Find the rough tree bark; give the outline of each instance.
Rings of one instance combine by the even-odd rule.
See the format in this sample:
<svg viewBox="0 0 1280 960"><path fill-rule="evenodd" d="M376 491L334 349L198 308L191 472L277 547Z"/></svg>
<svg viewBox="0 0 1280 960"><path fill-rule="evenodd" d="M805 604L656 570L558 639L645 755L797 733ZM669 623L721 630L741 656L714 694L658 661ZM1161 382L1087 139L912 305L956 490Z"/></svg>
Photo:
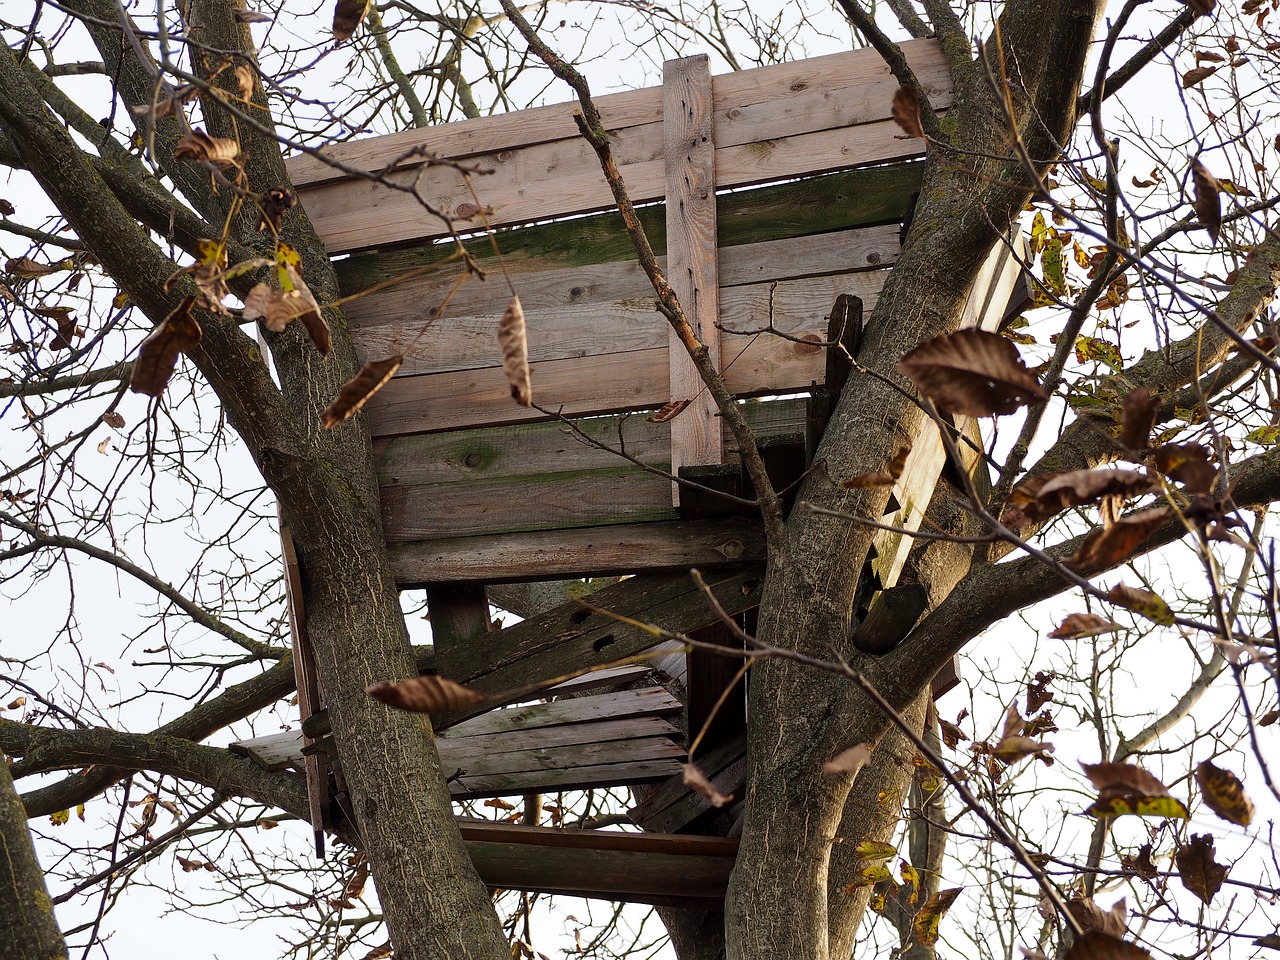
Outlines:
<svg viewBox="0 0 1280 960"><path fill-rule="evenodd" d="M56 960L69 956L54 914L53 903L46 886L44 876L32 845L26 812L17 794L6 762L0 755L0 956L13 960Z"/></svg>
<svg viewBox="0 0 1280 960"><path fill-rule="evenodd" d="M823 960L832 955L829 930L856 928L866 898L828 898L831 840L840 826L851 784L849 778L821 774L821 763L850 745L881 740L889 722L842 678L818 676L789 662L773 661L759 665L750 691L752 775L741 849L725 906L729 958L792 956ZM954 41L947 45L956 98L941 127L948 142L933 145L912 229L869 322L859 359L869 369L883 373L920 340L953 330L979 265L1030 197L1026 175L1009 151L1001 92L992 89L980 67ZM762 600L759 633L767 643L821 657L839 654L859 668L870 659L850 647L859 578L874 532L840 519L799 511L790 518L781 562L772 564ZM1001 37L985 43L997 74L1004 62L1019 135L1042 168L1057 158L1073 127L1086 54L1104 5L1100 0L1061 0L1055 3L1009 2L1000 18ZM910 439L924 416L918 407L876 378L854 372L847 383L817 455L827 458L829 476L849 476L875 469L885 455ZM874 519L882 514L888 495L882 490L849 494L811 477L799 495L819 505ZM897 690L895 706L904 709L921 690Z"/></svg>

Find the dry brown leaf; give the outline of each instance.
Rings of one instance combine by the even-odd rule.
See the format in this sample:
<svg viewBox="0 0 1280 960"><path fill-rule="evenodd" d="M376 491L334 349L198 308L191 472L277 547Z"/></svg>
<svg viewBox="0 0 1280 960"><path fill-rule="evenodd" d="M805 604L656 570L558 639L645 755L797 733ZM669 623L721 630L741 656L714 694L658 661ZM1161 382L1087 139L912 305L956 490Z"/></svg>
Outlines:
<svg viewBox="0 0 1280 960"><path fill-rule="evenodd" d="M513 296L504 312L499 325L498 337L502 352L504 372L510 386L512 398L521 406L530 407L532 399L524 312L518 296Z"/></svg>
<svg viewBox="0 0 1280 960"><path fill-rule="evenodd" d="M1122 938L1126 932L1127 922L1127 911L1126 898L1122 897L1106 912L1091 899L1070 899L1066 904L1068 911L1077 921L1085 932L1092 931L1099 931L1117 938Z"/></svg>
<svg viewBox="0 0 1280 960"><path fill-rule="evenodd" d="M871 743L861 743L843 751L831 760L824 763L821 768L823 773L832 774L846 773L856 776L858 772L870 759L873 747Z"/></svg>
<svg viewBox="0 0 1280 960"><path fill-rule="evenodd" d="M1159 506L1131 514L1101 528L1097 528L1086 537L1076 554L1065 561L1065 565L1074 570L1105 570L1117 565L1132 555L1148 536L1167 521L1172 511L1166 506Z"/></svg>
<svg viewBox="0 0 1280 960"><path fill-rule="evenodd" d="M1105 498L1117 498L1125 500L1153 491L1155 485L1147 474L1141 471L1122 469L1099 468L1069 471L1048 477L1035 495L1041 513L1050 510L1055 514L1066 508L1093 503Z"/></svg>
<svg viewBox="0 0 1280 960"><path fill-rule="evenodd" d="M12 203L6 199L0 198L0 215L11 217L15 215L16 210Z"/></svg>
<svg viewBox="0 0 1280 960"><path fill-rule="evenodd" d="M1183 2L1193 10L1197 15L1202 16L1207 15L1212 13L1216 6L1216 0L1183 0Z"/></svg>
<svg viewBox="0 0 1280 960"><path fill-rule="evenodd" d="M1004 762L1011 764L1030 756L1035 756L1050 762L1048 755L1054 750L1053 744L1035 740L1023 735L1026 723L1021 716L1015 703L1010 705L1006 713L1001 736L998 742L992 749L992 754Z"/></svg>
<svg viewBox="0 0 1280 960"><path fill-rule="evenodd" d="M941 737L944 744L950 749L955 749L961 741L971 739L959 726L944 719L939 718L939 725L941 729Z"/></svg>
<svg viewBox="0 0 1280 960"><path fill-rule="evenodd" d="M68 307L56 307L39 309L32 311L37 315L54 320L56 325L56 334L50 341L48 345L50 349L56 351L69 349L73 347L73 340L82 337L85 332L84 328L76 324L72 308Z"/></svg>
<svg viewBox="0 0 1280 960"><path fill-rule="evenodd" d="M196 297L186 297L142 343L133 366L130 384L131 391L157 397L161 394L174 371L180 354L190 352L199 344L202 334L201 328L191 312L196 302Z"/></svg>
<svg viewBox="0 0 1280 960"><path fill-rule="evenodd" d="M672 401L659 408L655 413L646 418L646 421L659 424L669 422L690 405L691 401L686 399Z"/></svg>
<svg viewBox="0 0 1280 960"><path fill-rule="evenodd" d="M892 117L909 138L925 138L921 120L919 99L915 91L905 86L898 88L894 95L892 105Z"/></svg>
<svg viewBox="0 0 1280 960"><path fill-rule="evenodd" d="M235 9L233 12L233 18L238 22L244 24L249 24L267 22L272 22L273 18L258 11L246 9Z"/></svg>
<svg viewBox="0 0 1280 960"><path fill-rule="evenodd" d="M1142 845L1136 855L1124 855L1121 860L1122 869L1145 879L1154 879L1158 874L1158 870L1152 859L1152 845L1148 843Z"/></svg>
<svg viewBox="0 0 1280 960"><path fill-rule="evenodd" d="M702 772L695 763L690 762L682 765L684 785L700 795L714 808L721 808L731 802L732 796L727 796L721 793L715 785Z"/></svg>
<svg viewBox="0 0 1280 960"><path fill-rule="evenodd" d="M126 424L125 418L119 413L115 411L109 411L101 416L104 423L113 428L118 430L124 428Z"/></svg>
<svg viewBox="0 0 1280 960"><path fill-rule="evenodd" d="M1258 726L1265 727L1273 724L1280 720L1280 710L1273 709L1257 719Z"/></svg>
<svg viewBox="0 0 1280 960"><path fill-rule="evenodd" d="M211 137L200 128L194 128L188 135L177 143L173 155L175 160L189 160L212 163L216 165L230 165L235 163L239 154L239 145L234 139Z"/></svg>
<svg viewBox="0 0 1280 960"><path fill-rule="evenodd" d="M1194 191L1194 208L1204 229L1208 232L1212 244L1216 244L1220 233L1222 218L1219 182L1196 157L1191 163Z"/></svg>
<svg viewBox="0 0 1280 960"><path fill-rule="evenodd" d="M1212 488L1218 472L1211 462L1212 453L1200 444L1166 444L1156 449L1152 457L1153 464L1159 472L1182 484L1190 493L1209 494Z"/></svg>
<svg viewBox="0 0 1280 960"><path fill-rule="evenodd" d="M403 362L403 355L396 355L383 360L366 363L355 377L343 385L338 395L322 414L322 427L331 428L353 416L383 386L392 378Z"/></svg>
<svg viewBox="0 0 1280 960"><path fill-rule="evenodd" d="M247 101L251 99L255 84L255 75L253 69L246 64L242 63L235 67L234 73L241 98Z"/></svg>
<svg viewBox="0 0 1280 960"><path fill-rule="evenodd" d="M1139 614L1161 625L1172 626L1175 622L1175 617L1167 603L1160 596L1141 588L1134 588L1121 583L1112 587L1106 594L1107 599L1116 604Z"/></svg>
<svg viewBox="0 0 1280 960"><path fill-rule="evenodd" d="M352 36L367 14L371 0L337 0L334 10L332 29L335 40L341 44Z"/></svg>
<svg viewBox="0 0 1280 960"><path fill-rule="evenodd" d="M1065 955L1064 960L1151 960L1151 955L1145 949L1099 930L1091 930L1076 939L1070 950Z"/></svg>
<svg viewBox="0 0 1280 960"><path fill-rule="evenodd" d="M1099 635L1119 629L1119 625L1098 615L1090 613L1074 613L1066 616L1058 627L1048 634L1049 638L1058 639L1080 639Z"/></svg>
<svg viewBox="0 0 1280 960"><path fill-rule="evenodd" d="M1046 399L1038 383L1026 367L1016 347L1007 339L997 334L979 330L963 330L955 333L934 338L919 345L900 360L895 369L915 383L920 392L933 401L940 411L979 417L1006 415L1027 404Z"/></svg>
<svg viewBox="0 0 1280 960"><path fill-rule="evenodd" d="M297 204L297 198L294 192L283 186L277 186L271 188L259 198L259 218L256 230L260 232L270 228L273 235L279 235L284 214Z"/></svg>
<svg viewBox="0 0 1280 960"><path fill-rule="evenodd" d="M1218 68L1215 66L1199 66L1187 71L1182 76L1182 86L1185 90L1202 82L1216 72Z"/></svg>
<svg viewBox="0 0 1280 960"><path fill-rule="evenodd" d="M343 895L344 900L354 900L362 894L369 876L369 866L367 858L360 856L357 862L353 873L344 886Z"/></svg>
<svg viewBox="0 0 1280 960"><path fill-rule="evenodd" d="M1221 887L1229 872L1229 868L1216 862L1214 858L1214 839L1210 834L1193 835L1188 843L1179 849L1175 856L1175 862L1180 879L1185 888L1208 905Z"/></svg>
<svg viewBox="0 0 1280 960"><path fill-rule="evenodd" d="M1128 393L1123 402L1120 425L1119 443L1132 450L1139 450L1147 447L1159 405L1159 395L1149 387L1138 387Z"/></svg>
<svg viewBox="0 0 1280 960"><path fill-rule="evenodd" d="M37 262L27 257L10 258L6 263L5 271L24 279L34 279L54 273L58 268L54 266Z"/></svg>
<svg viewBox="0 0 1280 960"><path fill-rule="evenodd" d="M882 486L890 486L896 483L901 476L912 445L908 444L899 449L884 470L867 473L856 476L842 482L841 486L847 489L851 489Z"/></svg>
<svg viewBox="0 0 1280 960"><path fill-rule="evenodd" d="M487 697L456 682L435 674L425 674L398 682L382 681L366 686L366 694L394 708L410 712L434 714L460 710L487 701Z"/></svg>
<svg viewBox="0 0 1280 960"><path fill-rule="evenodd" d="M1219 817L1231 823L1244 827L1249 826L1255 811L1254 806L1244 791L1243 784L1234 773L1220 768L1207 760L1198 765L1195 771L1195 778L1200 788L1204 802Z"/></svg>
<svg viewBox="0 0 1280 960"><path fill-rule="evenodd" d="M1188 816L1185 805L1171 796L1163 783L1151 774L1134 764L1105 762L1097 764L1081 764L1082 769L1098 791L1098 799L1084 812L1096 817L1127 815L1175 817L1184 819Z"/></svg>

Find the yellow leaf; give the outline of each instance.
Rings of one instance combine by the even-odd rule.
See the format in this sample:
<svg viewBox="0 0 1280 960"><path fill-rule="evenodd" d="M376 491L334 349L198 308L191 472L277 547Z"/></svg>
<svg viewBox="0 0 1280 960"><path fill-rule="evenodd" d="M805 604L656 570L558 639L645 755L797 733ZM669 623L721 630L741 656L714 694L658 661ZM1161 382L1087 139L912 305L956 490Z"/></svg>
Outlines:
<svg viewBox="0 0 1280 960"><path fill-rule="evenodd" d="M908 905L914 906L918 900L920 881L919 872L910 864L906 860L900 862L900 874L904 886L910 886L911 891L907 899Z"/></svg>
<svg viewBox="0 0 1280 960"><path fill-rule="evenodd" d="M297 250L286 243L282 242L276 247L275 258L278 284L283 291L289 292L296 288L286 266L291 266L301 275L301 257Z"/></svg>
<svg viewBox="0 0 1280 960"><path fill-rule="evenodd" d="M1272 425L1256 428L1248 433L1245 438L1248 441L1264 446L1274 446L1280 438L1280 426Z"/></svg>
<svg viewBox="0 0 1280 960"><path fill-rule="evenodd" d="M1184 803L1172 797L1156 797L1117 796L1100 798L1084 812L1093 817L1130 815L1182 819L1186 819L1190 816Z"/></svg>
<svg viewBox="0 0 1280 960"><path fill-rule="evenodd" d="M1075 345L1075 353L1077 360L1081 363L1092 361L1101 362L1117 370L1123 365L1122 357L1117 347L1106 341L1096 338L1085 336L1077 337Z"/></svg>
<svg viewBox="0 0 1280 960"><path fill-rule="evenodd" d="M935 893L921 909L914 921L914 930L917 942L926 946L936 943L939 937L939 929L941 920L948 910L957 896L961 892L961 888L953 888Z"/></svg>
<svg viewBox="0 0 1280 960"><path fill-rule="evenodd" d="M78 817L81 821L85 821L85 803L77 804L76 812Z"/></svg>
<svg viewBox="0 0 1280 960"><path fill-rule="evenodd" d="M50 815L50 822L55 826L61 826L66 824L70 818L70 810L62 810Z"/></svg>
<svg viewBox="0 0 1280 960"><path fill-rule="evenodd" d="M1055 237L1046 240L1041 256L1041 261L1046 285L1049 289L1058 294L1065 294L1067 289L1065 273L1064 251L1062 241Z"/></svg>
<svg viewBox="0 0 1280 960"><path fill-rule="evenodd" d="M898 849L893 845L878 841L865 840L855 845L855 852L860 859L869 861L890 859L896 855Z"/></svg>

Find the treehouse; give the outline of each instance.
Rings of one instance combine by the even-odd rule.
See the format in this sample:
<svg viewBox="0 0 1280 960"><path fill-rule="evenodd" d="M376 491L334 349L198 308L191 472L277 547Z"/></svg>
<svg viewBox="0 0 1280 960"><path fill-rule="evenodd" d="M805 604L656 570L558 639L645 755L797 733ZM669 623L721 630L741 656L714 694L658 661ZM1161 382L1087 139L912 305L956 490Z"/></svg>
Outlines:
<svg viewBox="0 0 1280 960"><path fill-rule="evenodd" d="M687 573L697 567L726 613L748 626L760 596L765 543L734 444L664 317L621 222L601 166L565 104L346 143L290 162L301 202L333 255L345 296L369 292L345 305L362 362L403 353L399 373L368 403L386 535L399 583L427 591L435 645L420 665L493 697L485 704L434 720L450 789L458 800L629 784L638 800L630 815L644 833L581 831L469 821L460 824L482 876L491 886L718 908L734 855L735 805L718 812L681 783L687 745L707 725L696 760L722 793L740 795L748 777L745 695L735 659L654 646L653 634L601 610L729 646L733 638ZM904 138L889 112L898 83L869 49L710 78L706 57L670 61L662 86L598 98L616 162L666 273L750 423L776 488L791 489L810 463L862 327L897 254L920 181L924 140ZM342 775L324 748L323 698L306 655L305 618L292 592L303 729L234 745L266 766L306 769L317 838L344 799ZM917 437L884 521L907 531L918 527L946 457L936 431ZM1005 244L994 252L967 304L964 325L994 329L1026 298L1021 265ZM626 575L593 595L590 603L525 604L523 623L489 630L489 596L511 597L522 583ZM535 410L512 402L495 334L512 287L524 304ZM949 102L947 70L937 43L917 40L902 47L936 109ZM901 573L911 539L886 531L877 542L873 573L886 591ZM460 231L487 281L466 280L450 230ZM530 701L521 688L568 677Z"/></svg>

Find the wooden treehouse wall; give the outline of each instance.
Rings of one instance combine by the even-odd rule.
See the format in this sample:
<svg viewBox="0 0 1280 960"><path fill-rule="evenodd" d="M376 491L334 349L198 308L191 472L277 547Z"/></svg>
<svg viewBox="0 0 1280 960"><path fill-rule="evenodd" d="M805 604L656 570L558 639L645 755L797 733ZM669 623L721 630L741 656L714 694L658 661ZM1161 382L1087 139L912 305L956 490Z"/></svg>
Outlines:
<svg viewBox="0 0 1280 960"><path fill-rule="evenodd" d="M386 533L399 583L427 587L437 643L423 665L498 698L511 689L637 654L654 644L648 633L568 604L496 633L488 632L483 583L641 573L596 595L599 606L676 631L714 628L714 617L686 575L690 566L710 571L715 593L735 615L757 605L764 544L756 516L680 489L662 475L676 472L749 497L733 445L663 317L619 219L598 162L565 104L342 144L289 162L301 201L333 256L347 298L415 270L417 275L345 305L361 361L405 353L399 373L368 404ZM874 51L858 51L715 77L703 57L668 62L662 86L598 98L617 162L666 273L746 414L778 484L802 474L826 411L805 396L836 371L825 348L837 298L869 314L899 250L901 226L920 181L923 141L904 138L889 116L896 82ZM672 721L698 726L722 691L725 672L691 659L684 705L653 679L649 666L614 668L549 692L576 698L437 719L441 752L456 798L651 782L633 817L660 835L625 838L463 824L478 867L492 885L658 902L714 905L732 864L733 841L670 836L708 811L679 781L682 732ZM496 339L496 324L509 297L508 274L526 312L534 398L543 408L570 416L594 447L559 421L511 402ZM308 729L235 745L268 766L306 765L318 831L328 814L329 792L320 729ZM946 457L935 430L917 438L886 520L908 530L918 527ZM995 252L970 297L963 324L995 329L1019 286L1021 267L1004 245ZM736 720L698 758L724 793L741 788L748 773L741 737L745 715L738 695ZM914 41L902 47L936 109L951 99L946 67L936 42ZM451 217L489 279L467 281L444 303L462 272L445 221L427 214L422 202ZM875 573L886 590L900 573L911 538L885 533L876 544ZM671 401L692 401L674 420L655 424L643 415ZM304 716L319 708L321 691L300 674ZM305 662L305 613L293 605L300 664Z"/></svg>

